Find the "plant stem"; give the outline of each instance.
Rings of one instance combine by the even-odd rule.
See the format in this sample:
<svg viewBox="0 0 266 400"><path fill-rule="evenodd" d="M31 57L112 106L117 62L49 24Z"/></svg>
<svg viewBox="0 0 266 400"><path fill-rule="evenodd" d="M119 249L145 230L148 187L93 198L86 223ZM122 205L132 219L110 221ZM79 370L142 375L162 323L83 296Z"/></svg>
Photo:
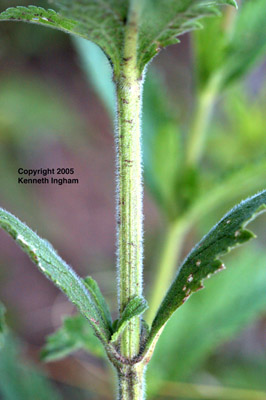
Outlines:
<svg viewBox="0 0 266 400"><path fill-rule="evenodd" d="M144 398L143 396L144 390L144 366L138 364L134 366L129 366L124 368L123 372L118 374L119 378L119 399L124 400L132 399L136 400L140 400Z"/></svg>
<svg viewBox="0 0 266 400"><path fill-rule="evenodd" d="M127 24L124 48L124 55L119 76L115 78L117 97L117 136L116 140L117 152L117 214L118 248L119 296L120 312L121 314L128 302L135 296L141 296L142 290L142 182L140 137L141 133L140 121L142 86L142 79L137 69L138 9L138 1L132 3ZM135 316L124 331L121 338L121 353L124 358L131 359L139 353L140 333L140 318ZM121 399L140 399L143 397L129 397L125 394ZM126 384L119 384L123 389Z"/></svg>
<svg viewBox="0 0 266 400"><path fill-rule="evenodd" d="M198 95L198 101L195 112L195 116L192 125L187 144L187 157L186 161L188 167L195 167L199 162L204 149L204 145L206 140L206 136L207 130L210 120L215 102L220 86L222 78L222 74L218 72L212 76L209 81Z"/></svg>
<svg viewBox="0 0 266 400"><path fill-rule="evenodd" d="M185 236L189 226L185 221L181 221L177 220L169 224L163 245L161 252L161 256L159 260L158 265L156 269L157 272L154 284L152 286L152 291L151 296L149 300L149 308L146 317L147 322L151 323L163 297L167 290L175 272L182 247Z"/></svg>

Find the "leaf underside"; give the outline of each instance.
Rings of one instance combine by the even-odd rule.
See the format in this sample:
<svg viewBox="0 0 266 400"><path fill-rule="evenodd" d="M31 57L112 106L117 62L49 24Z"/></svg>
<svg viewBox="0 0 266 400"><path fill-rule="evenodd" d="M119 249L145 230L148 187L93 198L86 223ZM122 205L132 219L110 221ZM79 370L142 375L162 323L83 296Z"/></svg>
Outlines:
<svg viewBox="0 0 266 400"><path fill-rule="evenodd" d="M70 266L65 263L52 247L50 243L40 237L23 223L10 213L0 208L0 225L17 243L28 255L44 275L54 283L77 307L81 314L87 318L96 335L102 342L107 343L110 337L110 332L109 327L106 322L102 317L102 312L94 298L94 294L90 292L89 287L84 285L83 280L74 272Z"/></svg>
<svg viewBox="0 0 266 400"><path fill-rule="evenodd" d="M86 286L93 297L95 302L98 306L101 312L102 318L104 320L110 331L112 330L112 319L108 304L106 302L104 297L103 296L97 283L92 277L88 276L83 281L85 285Z"/></svg>
<svg viewBox="0 0 266 400"><path fill-rule="evenodd" d="M255 237L253 233L245 229L245 226L261 212L265 211L266 205L266 191L264 191L242 202L226 214L217 225L214 226L210 231L192 250L182 264L175 279L172 284L159 308L152 325L150 334L147 345L149 347L158 333L178 307L179 307L189 298L192 293L204 288L203 284L203 280L210 277L214 273L221 271L225 268L219 256L222 256L238 245L242 244Z"/></svg>
<svg viewBox="0 0 266 400"><path fill-rule="evenodd" d="M115 71L119 70L119 64L122 58L122 50L124 30L124 21L127 11L127 2L120 0L112 1L100 0L81 1L58 0L51 0L50 3L58 8L58 12L50 9L46 10L41 7L31 6L25 7L21 6L9 8L0 14L0 20L7 21L23 21L62 30L68 33L76 35L92 41L101 47L112 63Z"/></svg>
<svg viewBox="0 0 266 400"><path fill-rule="evenodd" d="M198 20L203 17L207 16L211 16L219 14L218 5L229 5L238 6L234 0L186 0L182 1L170 0L145 0L142 10L142 15L140 21L140 25L138 57L138 62L139 70L142 71L147 63L163 48L169 45L180 42L177 37L185 33L202 27Z"/></svg>
<svg viewBox="0 0 266 400"><path fill-rule="evenodd" d="M50 0L51 5L55 6L58 12L50 9L46 10L40 7L32 6L25 7L21 6L10 8L0 14L0 20L7 21L23 21L47 26L68 32L92 41L101 47L113 65L114 73L119 74L120 66L123 61L124 41L130 4L130 0L78 0L74 1L64 0ZM217 6L227 4L236 5L235 0L186 0L179 2L172 0L146 0L141 3L142 9L139 21L138 66L140 74L149 61L164 47L178 42L177 36L201 27L197 20L205 16L217 15L218 11Z"/></svg>

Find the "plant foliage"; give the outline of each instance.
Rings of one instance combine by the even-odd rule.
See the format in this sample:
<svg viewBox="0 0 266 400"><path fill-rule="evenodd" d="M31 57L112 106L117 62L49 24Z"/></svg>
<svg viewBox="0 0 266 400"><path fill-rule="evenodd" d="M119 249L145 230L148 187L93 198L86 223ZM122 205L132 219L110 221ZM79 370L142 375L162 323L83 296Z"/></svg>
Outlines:
<svg viewBox="0 0 266 400"><path fill-rule="evenodd" d="M230 84L235 82L248 72L261 57L264 53L266 48L265 0L246 0L241 2L239 11L234 15L229 15L225 14L223 18L210 19L204 22L204 29L195 33L194 37L195 41L197 72L200 86L204 85L210 78L212 74L217 73L221 74L221 88L226 87Z"/></svg>
<svg viewBox="0 0 266 400"><path fill-rule="evenodd" d="M51 4L57 8L58 12L50 9L46 10L40 7L32 6L25 7L21 6L10 8L0 14L0 20L11 21L23 21L47 26L80 36L92 41L102 48L112 64L115 74L119 73L120 64L123 60L123 46L129 12L134 1L112 0L93 0L89 1L83 0L78 0L71 2L67 0L50 0ZM178 42L177 36L200 27L197 20L202 17L217 14L217 6L227 4L236 5L235 0L211 0L207 2L203 0L187 0L180 2L172 0L157 1L145 0L141 5L141 13L139 22L138 65L140 74L149 61L158 53L160 49Z"/></svg>
<svg viewBox="0 0 266 400"><path fill-rule="evenodd" d="M77 350L82 349L98 357L104 357L105 355L104 348L94 334L87 320L82 315L78 314L71 317L66 317L63 322L63 326L55 332L47 337L47 342L41 353L41 358L45 361L54 361L65 357Z"/></svg>
<svg viewBox="0 0 266 400"><path fill-rule="evenodd" d="M201 291L182 306L168 323L158 342L148 370L148 379L150 379L150 389L153 393L162 382L172 380L185 381L217 347L238 334L246 326L254 321L263 314L266 306L265 254L263 250L254 245L253 241L245 249L233 253L225 259L229 268L221 274L217 274L214 279L206 280L206 290ZM180 362L176 363L176 355L178 355Z"/></svg>
<svg viewBox="0 0 266 400"><path fill-rule="evenodd" d="M42 239L28 227L11 214L0 208L0 225L17 243L28 255L46 277L52 280L59 289L66 294L69 299L74 303L82 314L87 318L95 333L103 343L107 343L109 339L110 335L109 327L102 316L103 314L98 302L95 301L95 293L90 290L76 274L60 257L53 248L50 243Z"/></svg>
<svg viewBox="0 0 266 400"><path fill-rule="evenodd" d="M211 276L212 274L224 269L224 265L219 258L238 245L246 242L252 238L255 234L243 228L261 212L265 210L266 206L266 190L260 193L244 201L227 213L216 226L214 226L206 236L194 247L182 264L156 315L151 328L151 332L148 341L148 346L151 344L156 336L174 312L189 298L191 294L203 288L203 279Z"/></svg>

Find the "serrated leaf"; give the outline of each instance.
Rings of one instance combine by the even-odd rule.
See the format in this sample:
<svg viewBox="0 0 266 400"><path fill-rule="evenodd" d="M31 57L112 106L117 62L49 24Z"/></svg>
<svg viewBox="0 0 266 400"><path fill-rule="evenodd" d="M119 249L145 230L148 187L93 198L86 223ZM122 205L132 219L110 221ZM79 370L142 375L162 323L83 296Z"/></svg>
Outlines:
<svg viewBox="0 0 266 400"><path fill-rule="evenodd" d="M217 14L217 6L226 4L236 6L236 2L231 0L187 0L183 1L169 0L146 0L143 5L140 23L139 45L138 54L138 65L141 72L146 64L158 53L160 49L167 46L178 42L177 36L181 35L189 31L199 28L198 19L203 17Z"/></svg>
<svg viewBox="0 0 266 400"><path fill-rule="evenodd" d="M5 21L22 21L42 25L57 29L69 33L76 33L77 27L77 22L71 19L63 17L53 10L49 9L47 10L41 7L31 5L27 7L21 6L11 7L4 11L0 15L0 20Z"/></svg>
<svg viewBox="0 0 266 400"><path fill-rule="evenodd" d="M101 47L113 64L115 75L120 69L120 65L123 60L123 52L126 22L127 22L130 0L93 0L89 1L79 0L74 1L64 0L49 0L59 11L47 10L35 6L10 8L0 14L0 20L11 21L24 21L48 26L68 32L92 41ZM179 42L177 36L201 27L197 20L202 17L217 14L217 5L231 4L235 5L234 0L188 0L180 2L173 0L145 0L142 4L142 12L139 23L138 67L141 73L146 64L158 53L159 49Z"/></svg>
<svg viewBox="0 0 266 400"><path fill-rule="evenodd" d="M114 325L113 326L114 332L111 338L111 342L116 342L121 334L132 318L139 316L145 312L147 310L148 306L147 301L142 297L136 296L130 300L123 311L120 319L115 321Z"/></svg>
<svg viewBox="0 0 266 400"><path fill-rule="evenodd" d="M264 249L251 244L228 257L226 262L228 266L227 270L206 282L206 289L199 292L197 296L193 296L171 319L167 325L158 342L147 373L150 380L150 388L154 396L159 384L166 380L185 381L190 378L194 371L199 369L208 356L214 352L216 348L237 335L246 327L253 323L264 314L266 303L266 259ZM175 362L178 354L181 363Z"/></svg>
<svg viewBox="0 0 266 400"><path fill-rule="evenodd" d="M104 357L105 355L104 348L94 334L87 320L82 315L78 314L77 315L65 318L63 322L63 326L46 338L46 344L41 352L41 358L45 361L53 361L58 360L67 356L73 352L80 349L85 350L98 357Z"/></svg>
<svg viewBox="0 0 266 400"><path fill-rule="evenodd" d="M1 302L0 305L0 349L1 349L4 343L5 336L6 332L6 327L5 316L6 310L3 304Z"/></svg>
<svg viewBox="0 0 266 400"><path fill-rule="evenodd" d="M148 340L147 348L152 345L153 340L158 336L160 331L171 316L190 296L193 293L203 288L203 280L225 268L219 257L225 254L238 245L246 242L255 235L251 232L243 228L261 212L266 210L266 191L264 191L242 202L226 214L217 225L213 227L210 231L192 250L182 264L175 279L172 284L158 310L152 325L150 336Z"/></svg>
<svg viewBox="0 0 266 400"><path fill-rule="evenodd" d="M58 13L53 10L46 10L40 7L33 6L10 8L0 14L0 20L9 21L23 21L42 25L65 31L92 41L101 47L112 63L116 72L119 68L119 64L122 59L122 52L124 33L124 21L126 18L128 6L128 1L118 0L95 0L87 1L81 0L77 1L61 0L51 0L50 3L58 9Z"/></svg>
<svg viewBox="0 0 266 400"><path fill-rule="evenodd" d="M88 289L91 295L93 296L94 300L98 307L101 312L102 318L104 320L110 331L112 330L112 318L110 312L109 307L104 298L97 283L92 277L88 276L83 281L85 285Z"/></svg>
<svg viewBox="0 0 266 400"><path fill-rule="evenodd" d="M74 303L82 314L87 318L95 333L102 342L107 343L110 336L109 328L106 323L102 318L101 312L96 304L93 296L85 286L82 280L73 270L70 266L66 264L56 252L48 241L41 238L17 218L8 212L0 208L0 225L17 243L28 255L46 277L52 281L60 290L66 294L70 301Z"/></svg>

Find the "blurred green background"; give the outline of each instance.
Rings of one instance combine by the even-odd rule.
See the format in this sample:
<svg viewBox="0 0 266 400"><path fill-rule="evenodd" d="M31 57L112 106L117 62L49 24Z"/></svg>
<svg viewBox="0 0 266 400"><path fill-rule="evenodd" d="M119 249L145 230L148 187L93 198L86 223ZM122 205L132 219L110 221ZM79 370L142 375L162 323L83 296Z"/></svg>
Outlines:
<svg viewBox="0 0 266 400"><path fill-rule="evenodd" d="M233 9L226 10L222 16L204 22L205 29L182 37L181 44L165 49L149 67L144 87L143 146L145 237L145 294L151 305L147 318L151 319L181 259L227 210L240 200L266 187L266 129L265 118L266 96L266 33L265 0L244 0L237 14ZM113 136L113 119L115 103L110 68L104 55L93 45L52 30L21 23L0 23L0 204L25 222L41 236L47 238L81 276L92 275L98 282L110 305L113 315L117 314L115 264L115 154ZM228 269L205 283L207 289L192 297L175 315L166 327L147 372L149 399L230 399L253 400L266 399L266 251L266 216L262 217L251 226L258 236L257 240L225 257ZM0 356L0 400L52 399L111 399L115 378L106 360L80 350L61 360L44 364L39 361L39 354L47 336L61 326L63 316L74 313L74 308L59 291L35 269L25 254L1 230L0 235L0 297L7 309L7 320L10 332ZM80 184L71 186L33 185L24 186L17 183L17 168L73 168ZM82 347L81 338L71 331L72 348ZM1 0L0 11L19 2ZM44 0L34 4L45 6Z"/></svg>

